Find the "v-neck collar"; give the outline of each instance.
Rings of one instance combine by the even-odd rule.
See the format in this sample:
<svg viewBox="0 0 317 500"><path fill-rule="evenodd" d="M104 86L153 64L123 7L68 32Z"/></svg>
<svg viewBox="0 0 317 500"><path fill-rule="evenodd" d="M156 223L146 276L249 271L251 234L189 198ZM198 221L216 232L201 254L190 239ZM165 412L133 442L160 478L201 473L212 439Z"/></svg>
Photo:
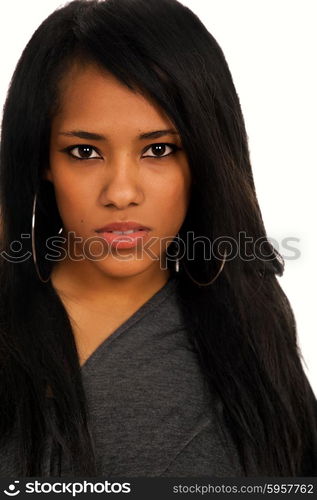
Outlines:
<svg viewBox="0 0 317 500"><path fill-rule="evenodd" d="M153 309L157 307L175 290L177 282L177 278L173 275L158 291L143 304L125 321L108 336L105 340L100 343L97 347L81 366L81 372L84 373L91 368L92 364L98 361L98 360L104 351L109 345L112 342L125 331L132 327L137 322L150 313Z"/></svg>

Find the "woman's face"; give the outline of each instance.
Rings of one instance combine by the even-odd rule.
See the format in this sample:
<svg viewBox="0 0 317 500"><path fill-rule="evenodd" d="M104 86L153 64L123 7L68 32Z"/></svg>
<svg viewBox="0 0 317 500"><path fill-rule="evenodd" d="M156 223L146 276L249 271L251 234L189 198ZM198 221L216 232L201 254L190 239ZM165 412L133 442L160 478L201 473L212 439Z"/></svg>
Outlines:
<svg viewBox="0 0 317 500"><path fill-rule="evenodd" d="M181 227L188 208L191 177L188 163L178 134L171 122L157 105L138 93L133 92L124 86L111 74L104 72L93 65L74 66L63 81L61 108L52 121L50 148L50 163L44 177L54 184L57 204L66 235L71 231L79 238L76 249L81 250L90 263L111 276L130 275L141 272L152 266L158 270L162 268L159 259L164 251L163 241L171 241ZM114 249L109 254L109 244L96 229L117 221L135 221L150 228L148 239L154 238L150 250L137 259L137 247L126 249ZM89 237L90 245L81 246ZM139 137L151 133L153 137Z"/></svg>

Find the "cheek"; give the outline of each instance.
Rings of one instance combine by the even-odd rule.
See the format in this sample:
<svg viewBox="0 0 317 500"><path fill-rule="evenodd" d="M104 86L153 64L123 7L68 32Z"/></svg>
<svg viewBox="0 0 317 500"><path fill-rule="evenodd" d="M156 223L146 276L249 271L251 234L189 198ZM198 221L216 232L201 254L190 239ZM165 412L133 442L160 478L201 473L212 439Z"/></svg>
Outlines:
<svg viewBox="0 0 317 500"><path fill-rule="evenodd" d="M59 171L55 171L54 180L56 202L62 219L66 228L69 230L78 230L87 219L87 215L91 212L89 208L92 202L91 197L92 190L89 182L83 182L78 178L68 174L64 171L62 176Z"/></svg>
<svg viewBox="0 0 317 500"><path fill-rule="evenodd" d="M78 182L75 184L69 181L66 176L64 176L62 182L58 182L58 179L56 180L55 185L55 191L57 199L60 205L67 207L68 206L75 205L79 206L83 203L84 185L81 189L81 185Z"/></svg>
<svg viewBox="0 0 317 500"><path fill-rule="evenodd" d="M187 203L186 196L186 192L184 186L176 183L174 185L169 187L166 191L164 196L162 196L162 207L165 206L165 210L171 213L183 213L186 209Z"/></svg>
<svg viewBox="0 0 317 500"><path fill-rule="evenodd" d="M166 208L169 212L174 211L179 212L177 213L186 211L188 205L189 197L189 176L188 169L183 168L176 171L170 176L165 179L163 185L160 186L160 190L158 191L158 195L160 198L161 206Z"/></svg>
<svg viewBox="0 0 317 500"><path fill-rule="evenodd" d="M149 204L151 205L159 220L158 224L162 233L171 234L175 234L180 226L181 226L186 215L189 201L189 185L188 178L182 171L178 171L156 183L152 185L151 193L148 193Z"/></svg>

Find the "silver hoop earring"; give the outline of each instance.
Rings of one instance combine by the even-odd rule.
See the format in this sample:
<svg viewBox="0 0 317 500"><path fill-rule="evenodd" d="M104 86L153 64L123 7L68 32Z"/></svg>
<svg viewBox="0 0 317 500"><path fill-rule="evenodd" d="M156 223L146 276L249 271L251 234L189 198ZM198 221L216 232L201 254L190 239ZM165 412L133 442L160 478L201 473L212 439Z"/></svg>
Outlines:
<svg viewBox="0 0 317 500"><path fill-rule="evenodd" d="M50 279L50 275L47 279L42 278L42 277L39 271L36 254L35 239L35 215L36 209L37 193L35 193L33 204L32 219L32 235L31 233L32 241L32 252L35 269L39 278L43 283L47 283ZM61 227L58 233L59 234L63 231L63 227Z"/></svg>
<svg viewBox="0 0 317 500"><path fill-rule="evenodd" d="M224 258L223 258L219 269L215 276L209 281L206 283L201 283L194 279L188 271L184 263L183 262L183 266L187 274L194 283L200 286L208 286L210 285L215 281L222 271L224 267L226 261L227 253L225 249L224 251ZM175 264L175 271L179 273L179 259L176 259ZM179 233L177 233L178 238L179 237Z"/></svg>
<svg viewBox="0 0 317 500"><path fill-rule="evenodd" d="M176 258L175 263L175 272L179 272L179 260L180 259ZM179 238L179 234L178 232L176 236Z"/></svg>
<svg viewBox="0 0 317 500"><path fill-rule="evenodd" d="M176 259L175 264L175 271L178 272L179 272L179 259Z"/></svg>

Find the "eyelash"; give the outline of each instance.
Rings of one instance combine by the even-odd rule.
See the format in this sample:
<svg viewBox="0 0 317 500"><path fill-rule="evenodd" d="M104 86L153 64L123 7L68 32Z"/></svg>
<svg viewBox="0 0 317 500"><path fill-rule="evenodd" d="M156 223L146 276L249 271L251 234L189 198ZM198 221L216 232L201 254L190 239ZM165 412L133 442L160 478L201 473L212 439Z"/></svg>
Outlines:
<svg viewBox="0 0 317 500"><path fill-rule="evenodd" d="M72 150L81 147L85 147L90 148L96 152L98 154L100 154L98 150L94 147L88 144L79 144L75 145L72 145L65 148L61 150L61 151L66 153L74 159L77 160L82 161L102 159L101 157L83 158L78 157L71 153ZM158 146L168 146L172 148L172 152L169 153L161 156L145 156L145 158L148 158L161 159L176 153L178 151L182 149L182 148L172 143L154 143L150 145L149 145L144 152L145 153L146 152L153 147Z"/></svg>

